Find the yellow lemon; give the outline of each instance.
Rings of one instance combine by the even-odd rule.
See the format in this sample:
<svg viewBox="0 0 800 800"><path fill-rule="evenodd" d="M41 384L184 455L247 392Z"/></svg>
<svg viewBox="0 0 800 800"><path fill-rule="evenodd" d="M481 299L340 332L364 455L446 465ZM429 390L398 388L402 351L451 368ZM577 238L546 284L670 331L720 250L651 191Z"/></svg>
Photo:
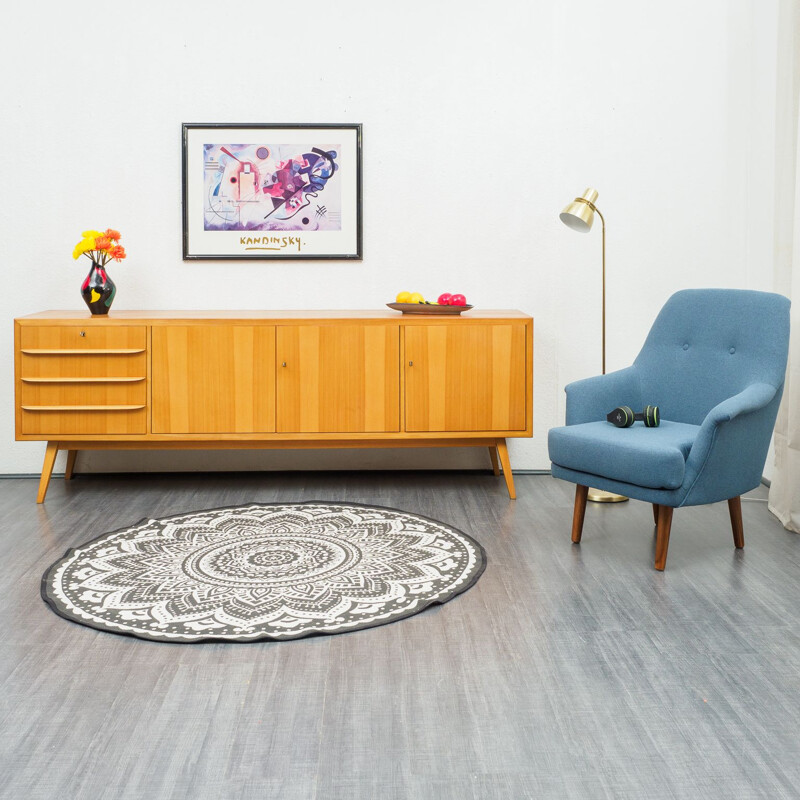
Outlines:
<svg viewBox="0 0 800 800"><path fill-rule="evenodd" d="M421 304L425 302L424 297L417 292L412 293L408 302L412 303Z"/></svg>
<svg viewBox="0 0 800 800"><path fill-rule="evenodd" d="M406 291L401 291L396 297L396 303L411 303L411 293Z"/></svg>

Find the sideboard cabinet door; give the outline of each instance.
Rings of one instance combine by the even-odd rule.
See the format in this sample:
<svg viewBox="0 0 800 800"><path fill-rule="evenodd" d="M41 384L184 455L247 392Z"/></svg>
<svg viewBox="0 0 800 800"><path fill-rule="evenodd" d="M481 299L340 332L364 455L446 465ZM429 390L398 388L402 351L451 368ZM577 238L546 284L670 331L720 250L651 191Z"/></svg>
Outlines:
<svg viewBox="0 0 800 800"><path fill-rule="evenodd" d="M275 377L274 373L275 329L272 325L257 326L235 325L154 325L152 331L152 433L231 433L269 433L275 430Z"/></svg>
<svg viewBox="0 0 800 800"><path fill-rule="evenodd" d="M399 327L395 325L338 324L334 325L313 325L279 326L277 330L276 357L277 389L277 432L282 433L358 433L399 431Z"/></svg>
<svg viewBox="0 0 800 800"><path fill-rule="evenodd" d="M410 432L515 431L526 429L526 330L525 324L466 324L410 325L405 328L405 429Z"/></svg>

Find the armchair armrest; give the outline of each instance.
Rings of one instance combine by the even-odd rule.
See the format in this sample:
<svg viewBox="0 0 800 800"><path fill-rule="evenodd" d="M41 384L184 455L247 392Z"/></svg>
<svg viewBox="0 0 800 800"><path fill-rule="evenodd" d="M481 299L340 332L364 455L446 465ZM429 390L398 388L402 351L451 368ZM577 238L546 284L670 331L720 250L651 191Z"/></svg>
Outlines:
<svg viewBox="0 0 800 800"><path fill-rule="evenodd" d="M687 469L695 468L699 472L707 458L720 428L743 415L755 412L766 407L775 396L778 388L762 382L750 385L738 394L726 399L710 410L703 421L687 460Z"/></svg>
<svg viewBox="0 0 800 800"><path fill-rule="evenodd" d="M617 371L573 382L564 387L567 395L566 414L566 425L605 420L607 414L619 405L627 405L638 411L642 403L639 376L634 366Z"/></svg>
<svg viewBox="0 0 800 800"><path fill-rule="evenodd" d="M764 407L770 402L777 392L777 387L764 383L756 383L748 386L741 392L721 402L708 413L701 426L701 433L703 428L714 426L727 422L743 414L758 410Z"/></svg>
<svg viewBox="0 0 800 800"><path fill-rule="evenodd" d="M741 392L723 401L709 411L702 423L687 459L685 484L687 492L681 504L696 504L714 502L739 495L757 486L761 476L780 399L782 388L763 383L754 383Z"/></svg>

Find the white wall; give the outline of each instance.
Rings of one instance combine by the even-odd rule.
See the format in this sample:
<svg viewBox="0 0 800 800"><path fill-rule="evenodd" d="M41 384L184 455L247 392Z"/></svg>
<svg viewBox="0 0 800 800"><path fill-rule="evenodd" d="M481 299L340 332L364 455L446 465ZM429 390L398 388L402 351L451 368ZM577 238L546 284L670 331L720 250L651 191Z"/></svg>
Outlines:
<svg viewBox="0 0 800 800"><path fill-rule="evenodd" d="M556 214L573 196L594 185L608 225L608 370L630 364L662 302L675 290L691 286L772 287L772 207L774 195L774 84L777 0L679 0L673 3L517 0L496 3L412 1L401 4L308 0L300 6L262 2L76 3L23 3L6 12L0 137L5 163L5 213L0 217L5 290L0 298L1 473L32 473L40 470L43 444L13 442L12 318L46 308L81 308L79 285L87 269L70 255L82 229L111 226L120 229L130 258L111 272L119 290L114 309L183 308L379 308L403 288L431 295L460 289L478 307L519 308L535 316L535 436L511 443L515 468L547 469L546 431L563 420L563 384L600 371L600 230L581 237L561 225ZM364 126L364 260L360 263L185 262L181 261L180 124L208 122L362 122ZM82 463L89 469L317 465L314 454L93 454ZM402 463L414 466L483 466L486 453L466 451L436 454L402 451ZM329 466L361 466L366 456L360 451L324 455ZM366 455L371 466L395 466L397 456Z"/></svg>

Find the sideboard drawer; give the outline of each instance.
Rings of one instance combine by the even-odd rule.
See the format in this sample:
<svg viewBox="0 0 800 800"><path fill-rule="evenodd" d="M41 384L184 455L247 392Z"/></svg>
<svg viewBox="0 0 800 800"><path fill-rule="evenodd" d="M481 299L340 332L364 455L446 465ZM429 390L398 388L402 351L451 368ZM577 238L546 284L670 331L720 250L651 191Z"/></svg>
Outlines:
<svg viewBox="0 0 800 800"><path fill-rule="evenodd" d="M37 379L83 379L124 378L145 378L147 374L147 364L146 351L125 354L83 353L37 353L33 352L23 353L20 358L20 376L23 380L28 379L33 382Z"/></svg>
<svg viewBox="0 0 800 800"><path fill-rule="evenodd" d="M96 378L92 379L74 378L22 378L20 396L21 406L74 406L78 405L99 406L142 405L146 403L147 391L146 380L144 376L133 378Z"/></svg>
<svg viewBox="0 0 800 800"><path fill-rule="evenodd" d="M23 404L21 409L22 421L22 433L28 435L100 434L146 434L146 410L144 404L128 404L117 406L62 405L58 406L27 406Z"/></svg>
<svg viewBox="0 0 800 800"><path fill-rule="evenodd" d="M71 351L87 352L98 351L110 353L124 351L126 355L131 351L145 351L147 339L147 326L127 326L99 325L89 321L86 325L58 326L25 326L20 331L20 347L23 353L45 355L52 351L67 354Z"/></svg>

